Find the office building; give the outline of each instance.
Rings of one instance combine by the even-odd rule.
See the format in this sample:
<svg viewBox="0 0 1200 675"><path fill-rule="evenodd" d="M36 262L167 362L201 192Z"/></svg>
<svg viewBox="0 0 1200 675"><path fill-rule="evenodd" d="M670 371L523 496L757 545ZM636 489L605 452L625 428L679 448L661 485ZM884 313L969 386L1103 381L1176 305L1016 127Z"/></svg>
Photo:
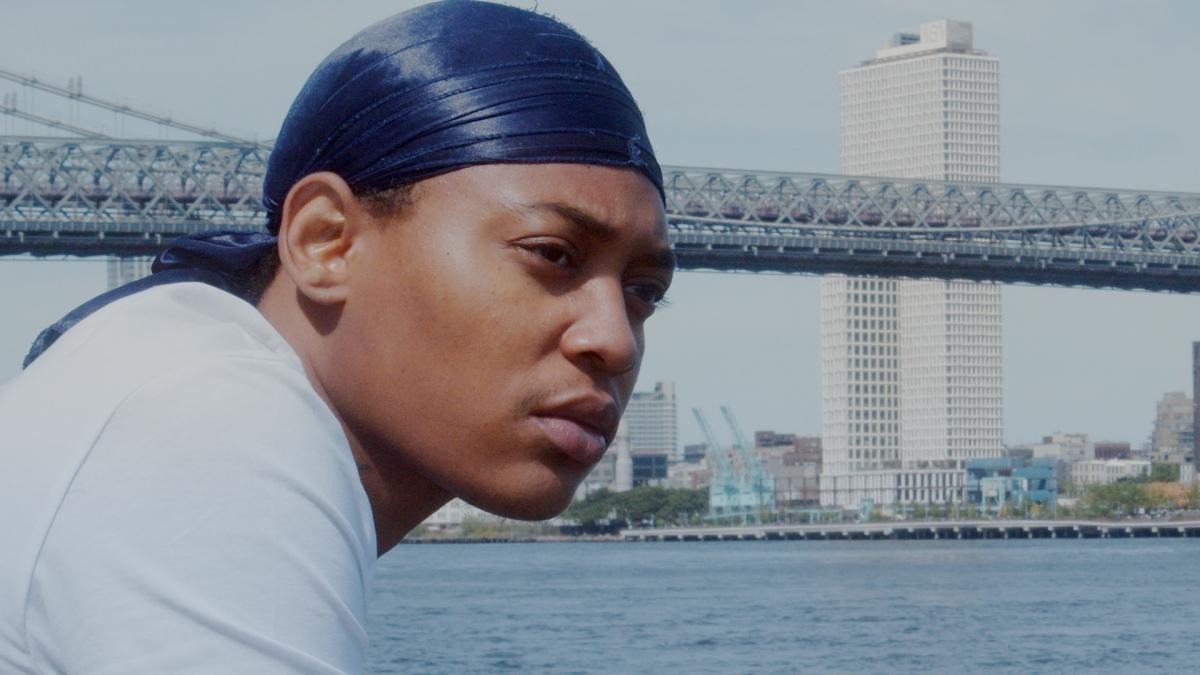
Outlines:
<svg viewBox="0 0 1200 675"><path fill-rule="evenodd" d="M966 461L1003 455L1000 285L962 281L882 279L829 276L822 279L822 359L824 466L821 481L822 505L858 506L866 499L878 504L961 501L964 497ZM842 172L846 174L970 182L996 182L999 178L999 101L998 60L974 49L971 23L945 20L922 25L919 33L899 33L868 62L841 72L841 126Z"/></svg>

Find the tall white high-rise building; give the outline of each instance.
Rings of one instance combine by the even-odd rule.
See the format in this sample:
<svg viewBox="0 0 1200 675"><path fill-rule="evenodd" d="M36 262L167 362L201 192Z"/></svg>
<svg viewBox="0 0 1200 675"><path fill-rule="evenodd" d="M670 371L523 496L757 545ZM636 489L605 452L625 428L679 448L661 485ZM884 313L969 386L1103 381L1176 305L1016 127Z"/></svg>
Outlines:
<svg viewBox="0 0 1200 675"><path fill-rule="evenodd" d="M922 25L919 34L899 33L872 60L841 72L841 169L844 174L977 182L999 181L999 60L972 48L972 25L968 22L939 21Z"/></svg>
<svg viewBox="0 0 1200 675"><path fill-rule="evenodd" d="M1002 398L999 285L964 281L875 279L831 276L822 279L822 359L824 462L820 496L825 505L857 506L867 498L878 504L951 502L962 500L966 459L1002 454ZM920 33L899 33L871 60L841 73L841 126L842 172L847 174L974 182L996 182L999 178L999 100L998 59L973 49L971 23L946 20L921 25Z"/></svg>
<svg viewBox="0 0 1200 675"><path fill-rule="evenodd" d="M630 445L633 454L663 454L668 456L671 461L682 461L682 451L678 443L677 406L674 381L661 381L655 384L654 392L634 392L624 411L623 419L628 425Z"/></svg>

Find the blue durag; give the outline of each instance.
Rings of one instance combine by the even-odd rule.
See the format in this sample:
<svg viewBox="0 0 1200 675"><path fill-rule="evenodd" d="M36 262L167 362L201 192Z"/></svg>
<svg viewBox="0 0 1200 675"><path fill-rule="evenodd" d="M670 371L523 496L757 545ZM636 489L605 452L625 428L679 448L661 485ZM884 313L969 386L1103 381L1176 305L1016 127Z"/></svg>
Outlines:
<svg viewBox="0 0 1200 675"><path fill-rule="evenodd" d="M470 0L446 0L404 12L369 27L339 47L316 68L288 112L270 158L263 188L268 233L212 232L183 237L169 244L152 264L153 275L90 300L39 335L25 361L26 367L71 326L116 299L165 283L197 281L235 292L237 276L252 268L275 247L281 208L291 187L306 175L327 170L340 176L358 193L401 186L472 165L495 163L578 163L632 168L642 172L662 193L662 178L637 105L612 65L578 33L553 18L507 6Z"/></svg>

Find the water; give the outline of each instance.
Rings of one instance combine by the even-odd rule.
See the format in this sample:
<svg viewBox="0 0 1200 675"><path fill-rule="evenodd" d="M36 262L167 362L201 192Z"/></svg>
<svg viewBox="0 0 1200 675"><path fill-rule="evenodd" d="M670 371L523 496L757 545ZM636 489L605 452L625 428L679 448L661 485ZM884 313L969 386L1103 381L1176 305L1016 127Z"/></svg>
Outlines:
<svg viewBox="0 0 1200 675"><path fill-rule="evenodd" d="M372 643L367 672L419 674L570 673L1010 673L1196 673L1200 659L1200 539L1132 540L588 543L542 544L460 544L400 546L379 562L370 625Z"/></svg>

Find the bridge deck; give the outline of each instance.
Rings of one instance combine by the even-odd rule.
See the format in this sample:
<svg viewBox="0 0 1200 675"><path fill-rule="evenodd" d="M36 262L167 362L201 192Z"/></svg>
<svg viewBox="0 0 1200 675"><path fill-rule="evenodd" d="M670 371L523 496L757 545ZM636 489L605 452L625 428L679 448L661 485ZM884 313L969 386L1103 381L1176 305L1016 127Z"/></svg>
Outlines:
<svg viewBox="0 0 1200 675"><path fill-rule="evenodd" d="M665 196L670 238L682 268L969 279L1190 292L1200 290L1200 194L1070 187L947 182L906 179L665 167ZM213 229L254 230L263 227L262 184L270 148L246 143L88 140L0 137L0 254L69 255L151 255L172 237Z"/></svg>

